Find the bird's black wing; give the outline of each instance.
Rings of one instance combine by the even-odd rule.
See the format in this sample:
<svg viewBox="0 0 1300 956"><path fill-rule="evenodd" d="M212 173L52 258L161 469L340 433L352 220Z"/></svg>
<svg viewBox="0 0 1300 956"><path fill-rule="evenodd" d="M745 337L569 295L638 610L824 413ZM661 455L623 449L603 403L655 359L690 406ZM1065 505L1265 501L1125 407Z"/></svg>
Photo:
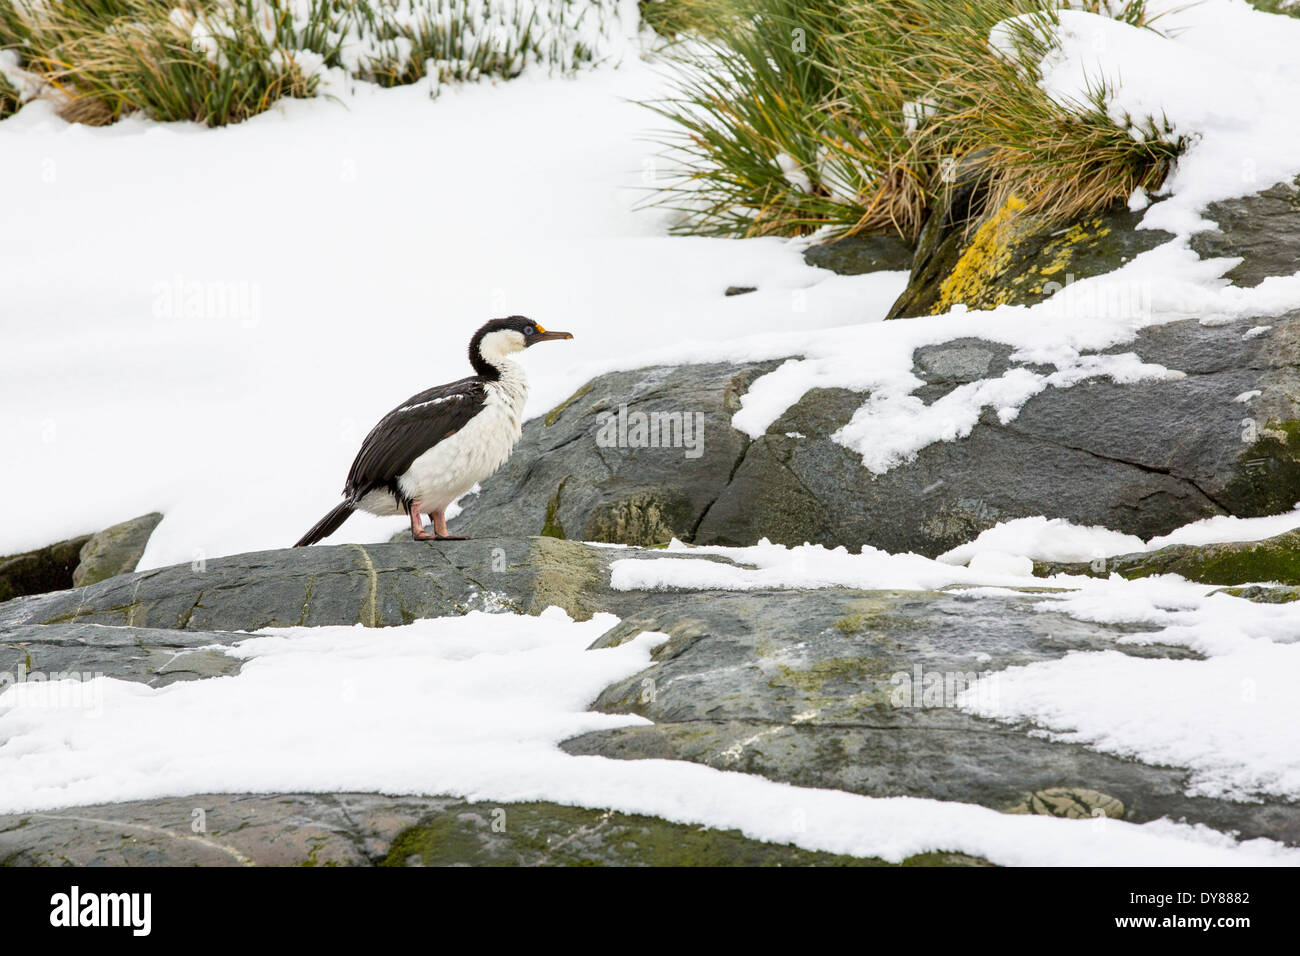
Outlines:
<svg viewBox="0 0 1300 956"><path fill-rule="evenodd" d="M432 388L413 396L383 417L365 439L348 475L344 493L352 501L377 488L389 488L399 499L403 498L397 486L397 478L407 471L416 458L462 427L481 410L488 396L482 380L472 377Z"/></svg>

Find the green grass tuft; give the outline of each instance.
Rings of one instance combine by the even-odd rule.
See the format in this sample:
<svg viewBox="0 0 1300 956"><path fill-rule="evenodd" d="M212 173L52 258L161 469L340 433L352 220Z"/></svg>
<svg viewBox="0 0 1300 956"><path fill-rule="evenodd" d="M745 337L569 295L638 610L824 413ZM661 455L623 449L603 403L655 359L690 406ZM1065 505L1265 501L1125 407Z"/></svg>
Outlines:
<svg viewBox="0 0 1300 956"><path fill-rule="evenodd" d="M19 91L13 86L4 74L0 72L0 118L3 118L17 111L21 103Z"/></svg>
<svg viewBox="0 0 1300 956"><path fill-rule="evenodd" d="M735 236L804 234L826 227L845 233L890 230L912 240L959 164L976 156L989 187L986 209L997 210L1014 194L1026 213L1061 221L1101 209L1139 188L1155 189L1182 148L1161 116L1114 119L1107 114L1108 88L1099 82L1083 102L1062 107L1039 88L1038 64L1048 49L1057 5L1046 0L718 0L696 43L673 47L666 54L682 72L669 99L645 104L671 122L663 137L667 155L683 172L653 200L680 211L679 232ZM1143 0L1094 0L1083 5L1138 27L1152 27ZM1000 52L989 45L990 30L1012 17L1022 18L1004 29Z"/></svg>
<svg viewBox="0 0 1300 956"><path fill-rule="evenodd" d="M0 47L16 51L24 69L41 77L60 100L60 114L72 121L103 125L137 110L156 120L191 120L214 126L237 122L263 111L280 98L316 96L324 70L338 68L359 79L389 86L410 83L436 72L438 82L472 81L487 77L512 78L532 62L567 73L596 59L595 40L615 18L614 0L310 0L0 0Z"/></svg>

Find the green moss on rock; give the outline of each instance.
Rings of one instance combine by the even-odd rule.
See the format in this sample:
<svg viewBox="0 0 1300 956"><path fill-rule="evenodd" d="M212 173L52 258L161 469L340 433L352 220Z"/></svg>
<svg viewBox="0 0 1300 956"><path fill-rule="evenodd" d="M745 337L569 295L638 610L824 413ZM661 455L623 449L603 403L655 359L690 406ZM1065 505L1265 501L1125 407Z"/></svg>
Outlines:
<svg viewBox="0 0 1300 956"><path fill-rule="evenodd" d="M556 406L544 417L544 425L547 427L552 427L565 409L590 391L595 380L591 380L582 386L567 399Z"/></svg>
<svg viewBox="0 0 1300 956"><path fill-rule="evenodd" d="M561 504L563 491L568 478L562 480L548 500L542 528L539 532L541 536L563 539L566 537L563 525L558 516L558 511Z"/></svg>
<svg viewBox="0 0 1300 956"><path fill-rule="evenodd" d="M598 608L598 602L594 595L603 587L602 570L596 550L579 543L544 536L531 539L527 566L532 575L531 592L526 609L528 613L537 614L551 606L561 607L575 620L589 620Z"/></svg>
<svg viewBox="0 0 1300 956"><path fill-rule="evenodd" d="M585 540L599 542L646 546L667 544L672 538L688 536L691 527L693 515L689 502L685 498L666 492L643 492L625 496L616 500L603 502L592 509L583 535Z"/></svg>
<svg viewBox="0 0 1300 956"><path fill-rule="evenodd" d="M538 802L495 806L464 804L403 831L393 842L383 866L429 865L614 866L813 866L868 867L892 865L883 860L806 850L792 845L766 843L748 838L736 830L720 830L670 822L658 818ZM987 865L986 861L958 853L932 852L909 857L898 866Z"/></svg>
<svg viewBox="0 0 1300 956"><path fill-rule="evenodd" d="M163 518L163 514L155 512L120 523L93 535L80 550L80 562L73 575L74 585L79 587L99 582L118 575L134 571L142 556L151 535Z"/></svg>
<svg viewBox="0 0 1300 956"><path fill-rule="evenodd" d="M1286 585L1300 585L1300 528L1262 541L1221 543L1197 546L1174 545L1151 552L1140 552L1089 563L1035 563L1035 573L1045 575L1059 573L1082 574L1104 577L1113 572L1130 579L1162 574L1177 574L1189 580L1207 584L1232 585L1275 583Z"/></svg>

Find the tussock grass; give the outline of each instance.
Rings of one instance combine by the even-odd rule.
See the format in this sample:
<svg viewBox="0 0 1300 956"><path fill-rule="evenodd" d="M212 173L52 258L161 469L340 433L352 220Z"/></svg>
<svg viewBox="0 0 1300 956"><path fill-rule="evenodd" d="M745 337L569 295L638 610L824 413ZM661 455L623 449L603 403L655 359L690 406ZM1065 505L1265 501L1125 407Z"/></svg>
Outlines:
<svg viewBox="0 0 1300 956"><path fill-rule="evenodd" d="M613 10L612 4L577 0L545 0L539 3L516 0L488 0L408 0L368 2L350 3L339 24L375 51L361 57L354 74L388 86L414 82L436 68L441 82L472 81L489 75L508 79L517 75L528 62L540 62L566 73L594 60L597 52L582 34L585 20L599 20Z"/></svg>
<svg viewBox="0 0 1300 956"><path fill-rule="evenodd" d="M13 86L4 74L0 72L0 118L4 118L17 110L21 104L19 91Z"/></svg>
<svg viewBox="0 0 1300 956"><path fill-rule="evenodd" d="M1019 210L1053 221L1093 212L1129 195L1135 187L1156 188L1181 148L1162 118L1114 118L1107 113L1109 90L1100 81L1082 103L1057 104L1039 86L1038 64L1048 49L1057 5L1040 0L720 0L706 34L696 45L669 52L683 72L670 99L647 104L673 123L663 139L670 155L686 172L655 200L682 212L678 231L722 235L802 234L825 227L849 233L888 228L913 239L955 174L978 158L979 175L986 177L989 214L1015 195ZM1152 26L1143 0L1095 0L1075 4L1142 28ZM997 44L988 40L998 23Z"/></svg>
<svg viewBox="0 0 1300 956"><path fill-rule="evenodd" d="M109 123L137 109L157 120L193 120L213 126L237 122L264 110L280 98L317 96L324 71L336 67L362 80L388 85L411 83L433 72L441 82L470 81L489 76L512 78L531 62L568 72L594 60L602 28L613 19L615 0L0 0L0 47L16 51L26 70L39 76L59 95L64 118L85 123Z"/></svg>
<svg viewBox="0 0 1300 956"><path fill-rule="evenodd" d="M159 0L11 0L0 15L0 37L22 57L24 68L40 76L61 94L61 115L72 121L101 126L137 109L158 120L193 120L213 126L236 122L262 111L282 96L314 96L317 80L309 67L303 69L293 51L287 13L243 0L220 6L191 3L175 8Z"/></svg>
<svg viewBox="0 0 1300 956"><path fill-rule="evenodd" d="M693 232L726 235L788 234L809 231L831 221L865 228L897 222L901 230L914 231L921 204L920 185L904 161L909 146L900 126L885 114L889 92L863 88L841 89L823 62L835 56L836 36L808 24L831 22L837 4L832 0L761 0L762 14L746 19L740 6L723 2L713 11L709 29L717 39L674 57L681 70L677 98L649 105L685 132L671 144L677 157L691 171L687 180L668 189L672 199L683 199Z"/></svg>
<svg viewBox="0 0 1300 956"><path fill-rule="evenodd" d="M1264 12L1278 14L1300 18L1300 0L1246 0L1250 5Z"/></svg>
<svg viewBox="0 0 1300 956"><path fill-rule="evenodd" d="M727 0L638 0L638 8L642 22L660 36L670 39L675 39L684 34L707 35L721 3Z"/></svg>

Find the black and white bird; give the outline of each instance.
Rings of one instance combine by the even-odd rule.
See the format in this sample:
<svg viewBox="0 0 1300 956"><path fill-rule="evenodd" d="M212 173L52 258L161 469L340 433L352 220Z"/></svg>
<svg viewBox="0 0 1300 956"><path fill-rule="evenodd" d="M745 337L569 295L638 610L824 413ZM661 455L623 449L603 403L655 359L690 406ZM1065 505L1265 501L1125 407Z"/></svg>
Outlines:
<svg viewBox="0 0 1300 956"><path fill-rule="evenodd" d="M487 322L471 338L468 355L475 375L418 393L384 416L365 439L346 479L342 501L303 536L294 547L308 546L334 533L355 509L378 515L409 515L414 540L464 540L448 533L444 509L454 500L497 470L509 457L520 436L528 383L522 367L507 357L539 342L573 338L569 332L551 332L524 316L513 316ZM435 534L423 531L421 514L430 516Z"/></svg>

